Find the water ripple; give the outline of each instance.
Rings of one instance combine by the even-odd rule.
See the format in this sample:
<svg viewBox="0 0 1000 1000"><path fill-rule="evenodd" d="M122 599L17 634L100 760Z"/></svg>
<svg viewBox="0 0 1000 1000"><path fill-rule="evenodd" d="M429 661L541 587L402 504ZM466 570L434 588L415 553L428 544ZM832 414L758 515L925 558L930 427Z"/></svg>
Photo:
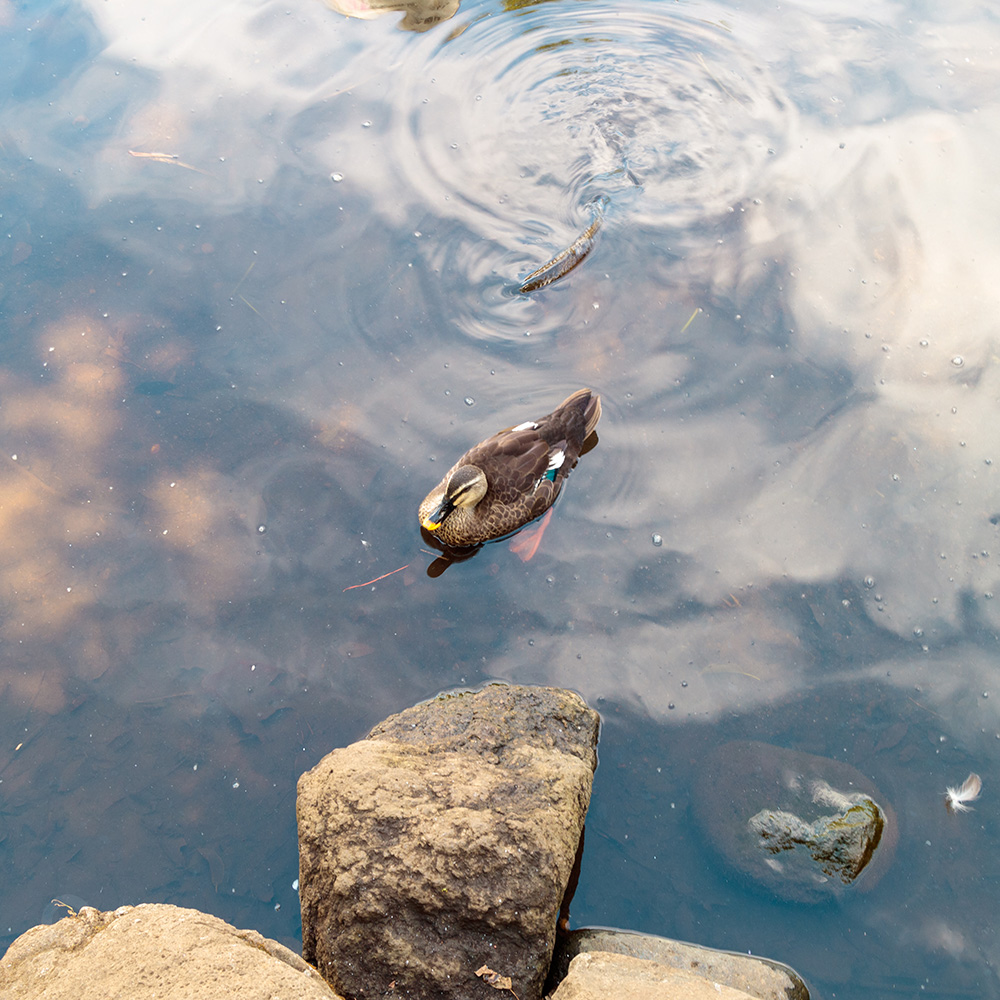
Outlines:
<svg viewBox="0 0 1000 1000"><path fill-rule="evenodd" d="M683 242L685 230L716 221L748 194L768 156L785 145L790 106L762 65L725 26L646 2L625 7L604 3L538 5L488 16L473 10L445 40L411 47L400 61L395 92L414 95L396 106L396 126L388 130L392 155L422 204L456 223L435 251L435 266L462 274L477 289L479 314L466 331L478 337L484 324L506 336L523 336L527 310L497 294L573 242L592 220L591 203L607 196L609 226L650 227Z"/></svg>

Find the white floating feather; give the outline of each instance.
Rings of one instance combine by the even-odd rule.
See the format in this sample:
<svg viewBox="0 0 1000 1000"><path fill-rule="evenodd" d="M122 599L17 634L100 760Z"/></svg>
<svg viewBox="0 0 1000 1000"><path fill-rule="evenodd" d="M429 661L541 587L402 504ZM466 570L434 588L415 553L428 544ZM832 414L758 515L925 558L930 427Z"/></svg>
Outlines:
<svg viewBox="0 0 1000 1000"><path fill-rule="evenodd" d="M954 813L969 811L972 807L966 803L977 801L982 789L982 782L980 776L975 773L971 773L960 787L946 787L945 800L947 811Z"/></svg>

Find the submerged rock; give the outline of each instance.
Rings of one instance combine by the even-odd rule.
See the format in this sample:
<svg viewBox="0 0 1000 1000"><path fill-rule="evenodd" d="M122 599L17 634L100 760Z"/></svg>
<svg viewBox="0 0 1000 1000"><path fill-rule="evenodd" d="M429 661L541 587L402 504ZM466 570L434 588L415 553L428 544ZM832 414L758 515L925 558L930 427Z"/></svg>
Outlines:
<svg viewBox="0 0 1000 1000"><path fill-rule="evenodd" d="M54 924L34 927L17 938L0 961L0 995L6 1000L103 1000L114 997L156 997L201 1000L266 1000L276 997L293 997L297 1000L340 1000L318 974L288 948L251 930L239 930L219 918L195 910L162 904L145 904L104 912L88 906Z"/></svg>
<svg viewBox="0 0 1000 1000"><path fill-rule="evenodd" d="M599 717L575 693L556 689L492 685L479 692L444 696L402 712L376 727L365 740L332 752L299 780L298 803L303 954L337 990L362 1000L391 990L411 998L497 1000L497 991L476 974L484 966L510 979L519 1000L539 999L553 950L557 919L576 858L595 769Z"/></svg>
<svg viewBox="0 0 1000 1000"><path fill-rule="evenodd" d="M716 984L757 1000L809 1000L809 990L797 973L786 965L764 958L700 946L653 935L615 929L581 928L560 936L557 942L548 987L561 986L555 995L556 1000L601 994L598 989L604 981L608 952L626 960L644 960L649 968L614 964L615 975L631 978L634 972L637 992L607 991L604 996L646 996L642 983L653 979L674 985L680 991L675 995L686 998L698 996L686 977L698 976L714 988ZM590 966L578 965L577 956L590 953L601 956L601 964ZM568 987L578 982L590 992L570 992ZM561 985L572 969L575 975L570 976L565 991ZM717 991L708 995L720 996Z"/></svg>
<svg viewBox="0 0 1000 1000"><path fill-rule="evenodd" d="M709 754L703 764L693 802L694 814L711 842L732 866L784 899L818 902L849 890L870 890L889 866L897 837L895 814L877 788L855 768L838 761L751 741L737 741L721 746Z"/></svg>

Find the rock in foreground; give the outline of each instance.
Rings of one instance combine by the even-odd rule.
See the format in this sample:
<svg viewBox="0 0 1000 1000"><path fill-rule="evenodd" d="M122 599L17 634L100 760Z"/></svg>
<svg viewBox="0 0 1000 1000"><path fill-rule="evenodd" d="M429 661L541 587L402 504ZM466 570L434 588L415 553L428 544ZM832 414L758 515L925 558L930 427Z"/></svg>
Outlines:
<svg viewBox="0 0 1000 1000"><path fill-rule="evenodd" d="M150 1000L154 998L194 1000L269 1000L278 996L302 1000L340 1000L316 972L290 950L252 930L238 930L217 917L171 905L145 904L104 913L90 906L53 924L34 927L17 938L0 961L0 996L5 1000Z"/></svg>
<svg viewBox="0 0 1000 1000"><path fill-rule="evenodd" d="M576 694L558 689L492 685L479 692L444 696L400 713L373 729L365 740L331 753L300 779L297 804L304 955L338 991L358 999L379 996L389 990L416 1000L497 1000L498 992L475 975L484 965L510 980L519 1000L540 999L553 948L558 914L572 872L591 791L599 718Z"/></svg>
<svg viewBox="0 0 1000 1000"><path fill-rule="evenodd" d="M613 968L624 974L629 965L608 965L609 953L631 960L644 960L655 967L660 981L670 981L680 987L689 981L684 977L695 976L759 1000L809 1000L809 991L800 976L788 966L765 958L704 947L658 936L616 929L582 928L560 935L556 946L549 984L560 983L568 976L572 961L577 974L570 982L590 987L603 981L604 970ZM650 979L650 970L643 966L635 966L637 997L646 997L644 984ZM578 965L573 961L581 954L602 953L602 962L595 965ZM561 988L555 996L561 1000L573 995ZM606 996L632 997L631 993L617 992ZM697 996L681 992L681 996Z"/></svg>
<svg viewBox="0 0 1000 1000"><path fill-rule="evenodd" d="M619 954L596 951L579 954L570 964L569 973L552 996L552 1000L661 1000L755 1000L751 995L694 973L664 965L654 961L635 958Z"/></svg>

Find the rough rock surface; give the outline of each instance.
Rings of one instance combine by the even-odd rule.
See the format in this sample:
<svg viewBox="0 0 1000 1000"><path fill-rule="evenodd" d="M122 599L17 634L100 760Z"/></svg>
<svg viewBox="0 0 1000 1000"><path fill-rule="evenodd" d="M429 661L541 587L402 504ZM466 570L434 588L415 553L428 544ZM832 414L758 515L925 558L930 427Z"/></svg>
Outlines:
<svg viewBox="0 0 1000 1000"><path fill-rule="evenodd" d="M497 1000L498 992L475 975L483 965L510 979L519 1000L539 999L551 958L559 909L571 877L592 786L599 718L576 694L558 689L492 685L479 692L444 696L407 710L377 726L365 740L333 752L300 778L297 803L304 954L340 993L356 998L377 997L391 988L409 998Z"/></svg>
<svg viewBox="0 0 1000 1000"><path fill-rule="evenodd" d="M658 936L623 930L581 928L558 937L549 983L551 988L567 976L571 961L578 955L595 952L608 953L646 960L723 985L759 1000L809 1000L809 990L799 975L788 966L768 959L694 945Z"/></svg>
<svg viewBox="0 0 1000 1000"><path fill-rule="evenodd" d="M704 759L698 781L699 794L692 799L693 813L716 850L736 869L784 899L805 902L820 902L850 891L866 891L874 886L890 865L898 835L895 813L877 787L855 768L843 762L753 741L735 741L713 749Z"/></svg>
<svg viewBox="0 0 1000 1000"><path fill-rule="evenodd" d="M292 951L252 930L238 930L217 917L172 905L145 904L104 913L90 906L53 924L34 927L17 938L0 961L0 997L6 1000L168 1000L275 1000L339 1000L317 973Z"/></svg>
<svg viewBox="0 0 1000 1000"><path fill-rule="evenodd" d="M750 994L696 974L652 961L618 954L597 951L581 953L570 964L569 973L553 995L552 1000L690 1000L754 1000Z"/></svg>

